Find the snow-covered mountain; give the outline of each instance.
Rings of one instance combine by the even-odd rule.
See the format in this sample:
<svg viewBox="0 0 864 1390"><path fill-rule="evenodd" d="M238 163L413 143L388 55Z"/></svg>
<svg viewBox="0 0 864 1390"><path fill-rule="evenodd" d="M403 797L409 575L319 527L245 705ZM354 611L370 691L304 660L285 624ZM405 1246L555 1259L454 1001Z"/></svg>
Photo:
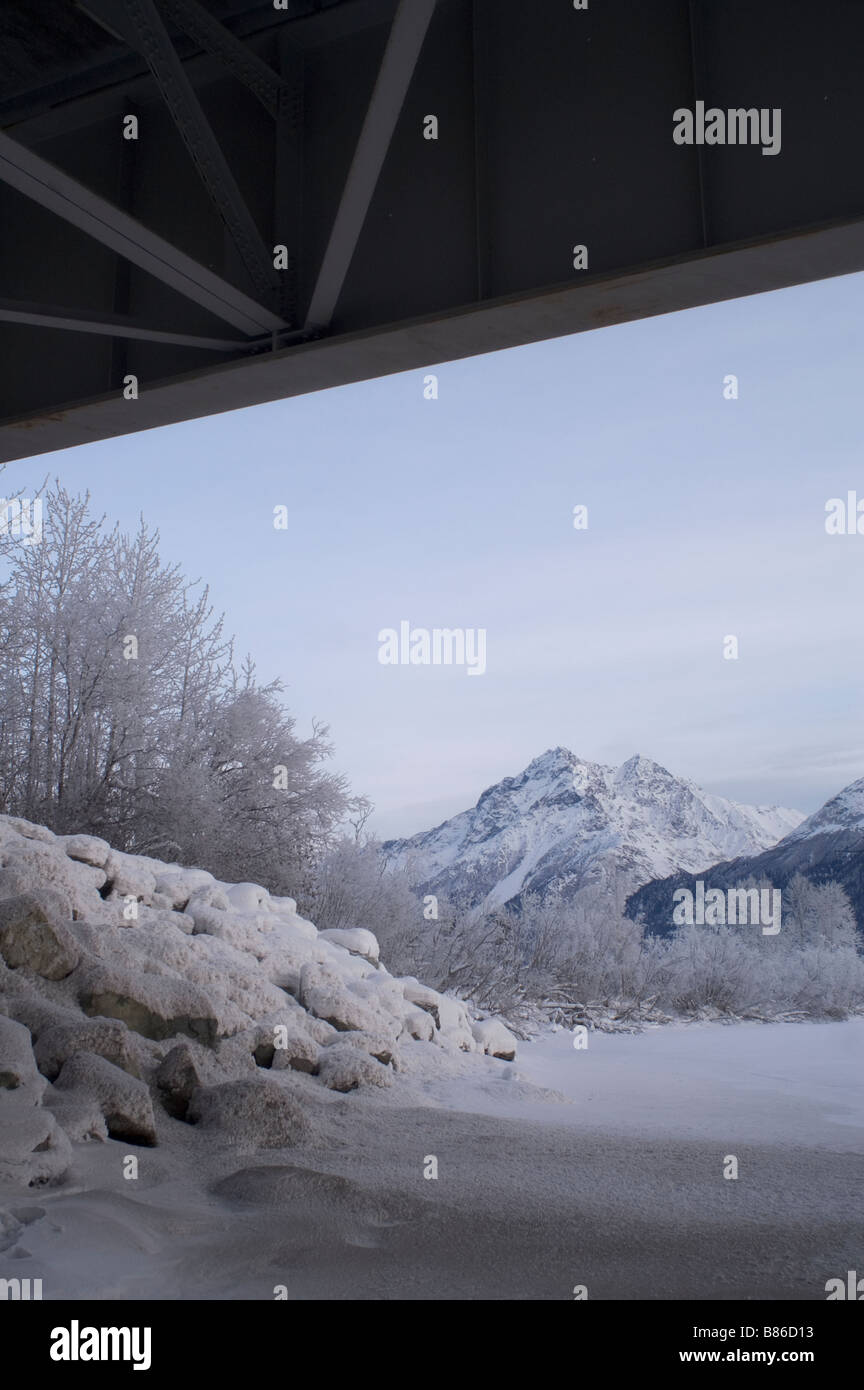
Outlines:
<svg viewBox="0 0 864 1390"><path fill-rule="evenodd" d="M859 929L864 934L864 782L863 778L851 783L777 843L760 854L735 857L732 861L714 863L704 876L712 886L723 889L741 885L751 877L782 889L797 872L819 884L833 879L847 891L854 908ZM671 929L669 904L676 887L693 888L693 882L686 874L678 873L644 885L628 901L627 909L630 916L642 915L649 931L666 935Z"/></svg>
<svg viewBox="0 0 864 1390"><path fill-rule="evenodd" d="M736 855L757 854L800 825L804 815L786 808L745 806L705 792L645 757L635 756L616 769L583 760L559 746L540 755L518 776L506 778L484 792L474 807L427 831L405 840L387 841L382 850L393 867L406 867L417 889L488 909L530 892L559 892L567 899L588 886L631 893L639 885L681 870L695 870Z"/></svg>
<svg viewBox="0 0 864 1390"><path fill-rule="evenodd" d="M851 783L800 824L797 828L785 837L786 844L823 835L842 833L864 834L864 777Z"/></svg>

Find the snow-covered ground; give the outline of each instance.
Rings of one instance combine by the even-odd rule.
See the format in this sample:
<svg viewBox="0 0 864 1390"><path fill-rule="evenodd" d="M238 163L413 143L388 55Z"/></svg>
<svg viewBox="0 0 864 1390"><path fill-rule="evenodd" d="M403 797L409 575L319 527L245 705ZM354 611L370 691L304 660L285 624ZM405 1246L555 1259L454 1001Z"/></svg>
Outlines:
<svg viewBox="0 0 864 1390"><path fill-rule="evenodd" d="M554 1115L555 1122L617 1134L751 1142L773 1142L864 1154L864 1085L860 1082L864 1057L864 1017L840 1023L757 1023L668 1025L638 1034L589 1034L586 1048L574 1049L572 1033L562 1029L521 1046L516 1070L500 1067L495 1085L449 1087L448 1100L453 1106L538 1120L550 1107L518 1093L520 1079L555 1091L566 1101Z"/></svg>
<svg viewBox="0 0 864 1390"><path fill-rule="evenodd" d="M600 1299L823 1299L826 1280L864 1265L861 1059L864 1019L840 1023L669 1027L632 1036L592 1034L586 1051L574 1051L569 1033L559 1032L522 1047L516 1067L473 1055L451 1060L450 1076L422 1069L385 1094L331 1097L327 1139L294 1149L234 1157L202 1148L197 1130L179 1124L174 1145L146 1155L136 1184L119 1179L120 1143L87 1145L71 1188L17 1196L17 1208L39 1213L20 1232L13 1272L45 1279L45 1297L271 1299L278 1285L293 1299L570 1299L577 1283ZM738 1180L722 1177L728 1155L738 1158ZM423 1178L430 1156L437 1158L438 1178Z"/></svg>

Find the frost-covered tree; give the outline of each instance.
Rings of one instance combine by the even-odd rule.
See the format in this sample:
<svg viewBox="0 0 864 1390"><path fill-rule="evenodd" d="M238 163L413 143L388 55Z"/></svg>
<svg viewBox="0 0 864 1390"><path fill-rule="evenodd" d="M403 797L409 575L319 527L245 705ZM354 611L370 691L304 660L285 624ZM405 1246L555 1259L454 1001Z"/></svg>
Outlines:
<svg viewBox="0 0 864 1390"><path fill-rule="evenodd" d="M793 877L782 891L782 941L789 947L804 947L814 945L855 947L857 940L855 914L851 903L843 887L834 881L815 883L799 873Z"/></svg>
<svg viewBox="0 0 864 1390"><path fill-rule="evenodd" d="M813 1017L839 1017L864 1007L864 960L858 951L854 912L842 887L834 882L815 884L797 874L783 890L782 930L775 935L762 933L757 926L683 927L671 939L646 941L645 954L654 962L657 998L663 1006L678 1013L709 1009L733 1015L769 1018L797 1012ZM744 887L765 887L751 879Z"/></svg>
<svg viewBox="0 0 864 1390"><path fill-rule="evenodd" d="M427 927L435 925L424 918L422 899L411 889L406 872L389 869L382 858L378 842L373 839L341 837L322 857L309 892L300 905L320 929L362 927L376 934L389 965L415 972L415 962L422 956Z"/></svg>
<svg viewBox="0 0 864 1390"><path fill-rule="evenodd" d="M352 804L343 780L322 768L331 753L325 729L317 725L307 739L298 738L293 720L282 705L280 684L259 685L250 662L238 674L221 619L214 615L206 590L160 559L158 534L142 523L131 537L91 513L88 496L72 496L57 484L43 496L43 534L40 544L25 545L7 533L0 541L0 809L45 824L60 832L89 831L131 851L149 852L203 865L226 879L256 877L276 891L288 892L321 852Z"/></svg>
<svg viewBox="0 0 864 1390"><path fill-rule="evenodd" d="M310 878L340 824L359 799L349 798L344 779L324 770L321 764L332 754L325 726L315 725L311 736L303 741L295 736L295 721L281 706L281 684L257 685L253 666L248 661L239 677L209 700L209 712L205 720L190 718L180 732L177 745L166 758L158 783L158 800L151 833L166 853L174 845L182 846L185 859L232 881L251 877L275 891L305 898Z"/></svg>

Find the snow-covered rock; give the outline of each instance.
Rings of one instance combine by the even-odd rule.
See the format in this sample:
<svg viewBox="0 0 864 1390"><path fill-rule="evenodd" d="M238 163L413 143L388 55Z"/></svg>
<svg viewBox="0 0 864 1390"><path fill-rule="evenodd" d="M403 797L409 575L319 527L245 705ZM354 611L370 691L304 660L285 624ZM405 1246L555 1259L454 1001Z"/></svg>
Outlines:
<svg viewBox="0 0 864 1390"><path fill-rule="evenodd" d="M24 1093L30 1093L33 1104L38 1104L47 1084L37 1067L33 1052L30 1032L24 1025L4 1016L0 1016L0 1089L11 1090L23 1089Z"/></svg>
<svg viewBox="0 0 864 1390"><path fill-rule="evenodd" d="M298 914L294 898L270 895L260 884L221 884L208 872L118 851L93 835L60 835L12 817L0 816L0 1178L26 1185L63 1182L75 1157L72 1145L92 1141L152 1144L170 1143L179 1122L197 1126L213 1143L251 1151L317 1142L318 1108L336 1104L330 1093L404 1085L414 1072L446 1064L443 1053L499 1051L482 1032L475 1040L468 1009L461 1001L387 972L374 933L359 929L321 932Z"/></svg>
<svg viewBox="0 0 864 1390"><path fill-rule="evenodd" d="M225 1056L189 1040L178 1043L170 1049L157 1068L154 1077L156 1094L166 1112L174 1118L185 1119L191 1097L198 1088L220 1084L244 1076L248 1078L256 1076L256 1066L251 1053L231 1052Z"/></svg>
<svg viewBox="0 0 864 1390"><path fill-rule="evenodd" d="M418 1007L408 1011L403 1018L403 1032L412 1038L419 1041L431 1042L434 1038L435 1030L435 1023L430 1013Z"/></svg>
<svg viewBox="0 0 864 1390"><path fill-rule="evenodd" d="M95 1053L74 1052L64 1064L55 1084L57 1090L71 1090L82 1091L96 1101L105 1120L108 1133L111 1137L135 1143L152 1145L156 1143L155 1121L150 1093L146 1084Z"/></svg>
<svg viewBox="0 0 864 1390"><path fill-rule="evenodd" d="M104 868L112 852L109 844L105 841L98 837L87 835L70 835L59 837L59 842L69 858L85 863L100 869Z"/></svg>
<svg viewBox="0 0 864 1390"><path fill-rule="evenodd" d="M70 859L62 850L62 842L34 840L21 836L18 840L4 843L0 852L3 898L18 894L30 894L35 890L42 894L49 890L59 902L59 911L64 919L75 916L81 919L103 920L105 905L98 891L107 883L104 869Z"/></svg>
<svg viewBox="0 0 864 1390"><path fill-rule="evenodd" d="M26 1187L61 1181L73 1161L71 1143L52 1113L44 1107L34 1105L32 1095L22 1089L0 1092L0 1181L8 1180Z"/></svg>
<svg viewBox="0 0 864 1390"><path fill-rule="evenodd" d="M432 989L421 984L411 976L400 981L406 999L412 1004L429 1013L439 1034L449 1042L464 1051L473 1051L476 1047L469 1011L464 1003L450 996L443 995Z"/></svg>
<svg viewBox="0 0 864 1390"><path fill-rule="evenodd" d="M140 1077L142 1064L135 1034L119 1019L95 1017L65 1024L56 1024L43 1030L33 1046L33 1051L39 1070L43 1076L53 1081L59 1074L65 1062L76 1052L89 1052L100 1056L133 1076Z"/></svg>
<svg viewBox="0 0 864 1390"><path fill-rule="evenodd" d="M475 1047L470 1014L468 1008L462 1001L448 995L439 995L436 1010L439 1029L451 1044L463 1051L472 1051Z"/></svg>
<svg viewBox="0 0 864 1390"><path fill-rule="evenodd" d="M403 977L400 981L404 996L409 1002L416 1005L434 1015L441 997L438 992L422 984L415 977Z"/></svg>
<svg viewBox="0 0 864 1390"><path fill-rule="evenodd" d="M171 880L175 885L171 895L174 900L175 907L183 904L185 894L186 900L185 911L194 918L196 909L208 907L223 912L230 910L231 903L227 893L221 885L214 883L198 887L189 897L185 881L177 876ZM157 886L157 890L167 882L163 880Z"/></svg>
<svg viewBox="0 0 864 1390"><path fill-rule="evenodd" d="M280 1039L273 1050L273 1055L270 1064L273 1070L291 1069L316 1074L319 1068L320 1045L313 1040L305 1030L290 1027ZM267 1065L266 1061L261 1061L260 1065Z"/></svg>
<svg viewBox="0 0 864 1390"><path fill-rule="evenodd" d="M374 1031L379 1022L374 1008L347 987L345 982L332 969L320 964L312 964L302 967L300 986L300 1003L317 1017L329 1023L339 1031Z"/></svg>
<svg viewBox="0 0 864 1390"><path fill-rule="evenodd" d="M79 999L84 1012L89 1015L122 1020L133 1032L158 1041L184 1034L212 1045L220 1034L220 1019L208 996L192 982L152 972L134 972L123 965L106 968L96 965L87 968L86 973L78 972Z"/></svg>
<svg viewBox="0 0 864 1390"><path fill-rule="evenodd" d="M517 1048L517 1040L500 1019L491 1018L475 1021L472 1025L472 1032L475 1040L485 1053L504 1060L511 1061L515 1059Z"/></svg>
<svg viewBox="0 0 864 1390"><path fill-rule="evenodd" d="M308 1140L311 1132L310 1122L302 1101L271 1079L258 1077L250 1080L224 1083L218 1086L198 1089L193 1093L187 1114L189 1121L205 1128L219 1130L233 1146L249 1149L293 1147Z"/></svg>
<svg viewBox="0 0 864 1390"><path fill-rule="evenodd" d="M19 817L3 816L0 828L0 841L4 840L7 831L11 842L17 837L30 841L37 841L45 843L54 844L58 843L58 837L48 828L25 820Z"/></svg>
<svg viewBox="0 0 864 1390"><path fill-rule="evenodd" d="M168 900L171 908L182 908L190 901L202 900L210 902L224 910L228 905L225 893L209 872L195 869L174 869L168 872L160 872L157 868L156 873L155 894Z"/></svg>
<svg viewBox="0 0 864 1390"><path fill-rule="evenodd" d="M72 973L80 960L80 951L72 932L68 930L63 920L63 903L53 892L31 892L0 899L0 953L6 965L13 968L24 967L49 980L61 980Z"/></svg>
<svg viewBox="0 0 864 1390"><path fill-rule="evenodd" d="M156 889L158 868L156 861L149 861L145 858L131 855L112 850L104 867L111 896L121 898L131 897L141 901L151 900Z"/></svg>
<svg viewBox="0 0 864 1390"><path fill-rule="evenodd" d="M378 941L372 932L362 928L351 928L349 929L328 929L320 933L321 938L330 941L351 953L360 956L373 963L378 963L380 952Z"/></svg>
<svg viewBox="0 0 864 1390"><path fill-rule="evenodd" d="M397 1066L397 1049L392 1039L383 1032L372 1033L360 1031L348 1031L334 1034L327 1044L328 1055L332 1047L350 1046L360 1050L385 1065Z"/></svg>
<svg viewBox="0 0 864 1390"><path fill-rule="evenodd" d="M72 1143L106 1142L110 1136L99 1099L92 1092L78 1088L65 1090L52 1087L45 1099L45 1106L53 1115L61 1129Z"/></svg>
<svg viewBox="0 0 864 1390"><path fill-rule="evenodd" d="M82 1013L73 1001L68 1001L62 997L49 999L38 991L34 982L24 977L23 972L7 970L3 973L0 969L0 1012L24 1025L29 1030L34 1044L47 1029L57 1026L73 1026L82 1023Z"/></svg>
<svg viewBox="0 0 864 1390"><path fill-rule="evenodd" d="M319 1074L324 1084L330 1089L341 1092L349 1092L363 1085L386 1087L392 1084L392 1073L387 1065L375 1059L362 1049L341 1042L322 1050Z"/></svg>
<svg viewBox="0 0 864 1390"><path fill-rule="evenodd" d="M244 1047L259 1067L281 1070L288 1069L316 1073L318 1068L319 1037L313 1036L312 1023L326 1030L325 1040L338 1035L329 1026L311 1018L303 1009L296 1007L292 1010L286 1008L270 1015L252 1028L231 1039L231 1046Z"/></svg>
<svg viewBox="0 0 864 1390"><path fill-rule="evenodd" d="M266 889L253 883L240 883L227 888L226 894L231 908L235 911L243 913L253 913L260 909L269 910L269 895Z"/></svg>

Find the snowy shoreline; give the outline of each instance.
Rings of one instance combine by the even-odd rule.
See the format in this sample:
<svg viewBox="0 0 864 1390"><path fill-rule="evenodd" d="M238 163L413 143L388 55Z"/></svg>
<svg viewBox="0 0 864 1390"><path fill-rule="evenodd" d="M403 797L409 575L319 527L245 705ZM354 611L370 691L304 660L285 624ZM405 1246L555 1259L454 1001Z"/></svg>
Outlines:
<svg viewBox="0 0 864 1390"><path fill-rule="evenodd" d="M183 1125L170 1149L152 1151L138 1184L118 1183L118 1141L81 1149L72 1186L17 1195L17 1205L43 1212L20 1232L14 1272L44 1279L44 1298L147 1299L272 1299L282 1286L290 1299L570 1299L575 1283L587 1283L590 1297L606 1299L823 1299L825 1281L859 1265L864 1229L857 1196L863 1171L862 1099L857 1079L864 1023L672 1026L637 1035L592 1035L587 1052L577 1053L563 1030L526 1045L516 1067L467 1056L436 1081L425 1067L386 1093L330 1096L327 1143L239 1156L216 1151L199 1129ZM723 1159L734 1152L742 1166L738 1182L723 1181ZM438 1158L438 1179L423 1180L424 1159ZM542 1095L537 1083L556 1088L557 1095Z"/></svg>

